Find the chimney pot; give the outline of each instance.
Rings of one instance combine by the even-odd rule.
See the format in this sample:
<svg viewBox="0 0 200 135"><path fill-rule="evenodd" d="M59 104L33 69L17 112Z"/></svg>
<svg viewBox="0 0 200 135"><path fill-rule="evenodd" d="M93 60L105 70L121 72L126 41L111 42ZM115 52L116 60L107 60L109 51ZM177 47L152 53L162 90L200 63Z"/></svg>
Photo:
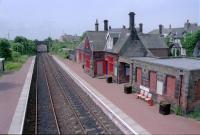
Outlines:
<svg viewBox="0 0 200 135"><path fill-rule="evenodd" d="M95 31L99 31L99 24L97 18L96 20L95 27Z"/></svg>
<svg viewBox="0 0 200 135"><path fill-rule="evenodd" d="M135 30L135 13L134 12L130 12L129 15L129 27L131 34L131 38L134 39L136 35Z"/></svg>
<svg viewBox="0 0 200 135"><path fill-rule="evenodd" d="M104 20L104 31L108 31L108 20Z"/></svg>
<svg viewBox="0 0 200 135"><path fill-rule="evenodd" d="M129 15L129 28L130 30L134 28L135 24L134 19L135 21L134 16L135 18L135 13L134 12L130 12Z"/></svg>
<svg viewBox="0 0 200 135"><path fill-rule="evenodd" d="M126 26L124 25L121 27L124 29L126 29Z"/></svg>
<svg viewBox="0 0 200 135"><path fill-rule="evenodd" d="M143 33L143 23L140 23L139 26L139 32L142 33Z"/></svg>
<svg viewBox="0 0 200 135"><path fill-rule="evenodd" d="M162 35L163 33L163 25L161 23L159 26L159 34Z"/></svg>

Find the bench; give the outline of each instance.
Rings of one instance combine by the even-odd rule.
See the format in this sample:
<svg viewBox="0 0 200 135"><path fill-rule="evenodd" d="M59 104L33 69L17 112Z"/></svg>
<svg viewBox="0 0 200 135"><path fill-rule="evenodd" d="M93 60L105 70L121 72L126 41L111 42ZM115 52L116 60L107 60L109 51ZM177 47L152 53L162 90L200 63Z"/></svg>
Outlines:
<svg viewBox="0 0 200 135"><path fill-rule="evenodd" d="M147 102L151 107L153 104L152 94L147 91L143 90L140 90L140 93L137 94L137 99L142 99Z"/></svg>

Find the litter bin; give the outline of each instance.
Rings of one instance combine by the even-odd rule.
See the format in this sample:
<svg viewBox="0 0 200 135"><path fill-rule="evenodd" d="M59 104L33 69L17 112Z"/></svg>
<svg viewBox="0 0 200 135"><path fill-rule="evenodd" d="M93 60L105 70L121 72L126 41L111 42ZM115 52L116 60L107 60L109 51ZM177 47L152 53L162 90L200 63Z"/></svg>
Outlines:
<svg viewBox="0 0 200 135"><path fill-rule="evenodd" d="M159 113L165 115L166 115L170 114L170 110L171 104L169 102L165 101L161 101L159 107Z"/></svg>
<svg viewBox="0 0 200 135"><path fill-rule="evenodd" d="M107 78L107 83L112 83L112 77L110 76L108 77Z"/></svg>
<svg viewBox="0 0 200 135"><path fill-rule="evenodd" d="M132 86L129 84L125 85L124 86L124 93L128 94L132 93Z"/></svg>

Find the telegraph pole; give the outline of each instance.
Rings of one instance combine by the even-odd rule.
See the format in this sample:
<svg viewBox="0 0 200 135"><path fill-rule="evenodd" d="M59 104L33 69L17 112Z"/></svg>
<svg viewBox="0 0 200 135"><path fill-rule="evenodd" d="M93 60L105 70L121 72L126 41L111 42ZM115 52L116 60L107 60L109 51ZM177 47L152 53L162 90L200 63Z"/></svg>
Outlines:
<svg viewBox="0 0 200 135"><path fill-rule="evenodd" d="M10 33L8 31L8 36L7 34L8 37L8 41L10 38Z"/></svg>

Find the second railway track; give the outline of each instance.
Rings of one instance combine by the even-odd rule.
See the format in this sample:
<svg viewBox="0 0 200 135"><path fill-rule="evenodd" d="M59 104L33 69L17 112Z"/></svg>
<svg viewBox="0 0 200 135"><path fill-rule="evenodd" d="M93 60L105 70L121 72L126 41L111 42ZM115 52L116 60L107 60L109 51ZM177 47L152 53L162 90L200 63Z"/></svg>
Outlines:
<svg viewBox="0 0 200 135"><path fill-rule="evenodd" d="M119 128L110 120L108 116L103 113L103 112L84 91L70 78L68 74L61 69L55 62L49 54L43 53L38 55L38 69L37 100L38 98L37 105L38 105L37 109L36 130L34 130L38 133L47 134L51 133L62 134L123 134ZM48 129L42 129L46 127ZM45 121L47 126L45 126Z"/></svg>

